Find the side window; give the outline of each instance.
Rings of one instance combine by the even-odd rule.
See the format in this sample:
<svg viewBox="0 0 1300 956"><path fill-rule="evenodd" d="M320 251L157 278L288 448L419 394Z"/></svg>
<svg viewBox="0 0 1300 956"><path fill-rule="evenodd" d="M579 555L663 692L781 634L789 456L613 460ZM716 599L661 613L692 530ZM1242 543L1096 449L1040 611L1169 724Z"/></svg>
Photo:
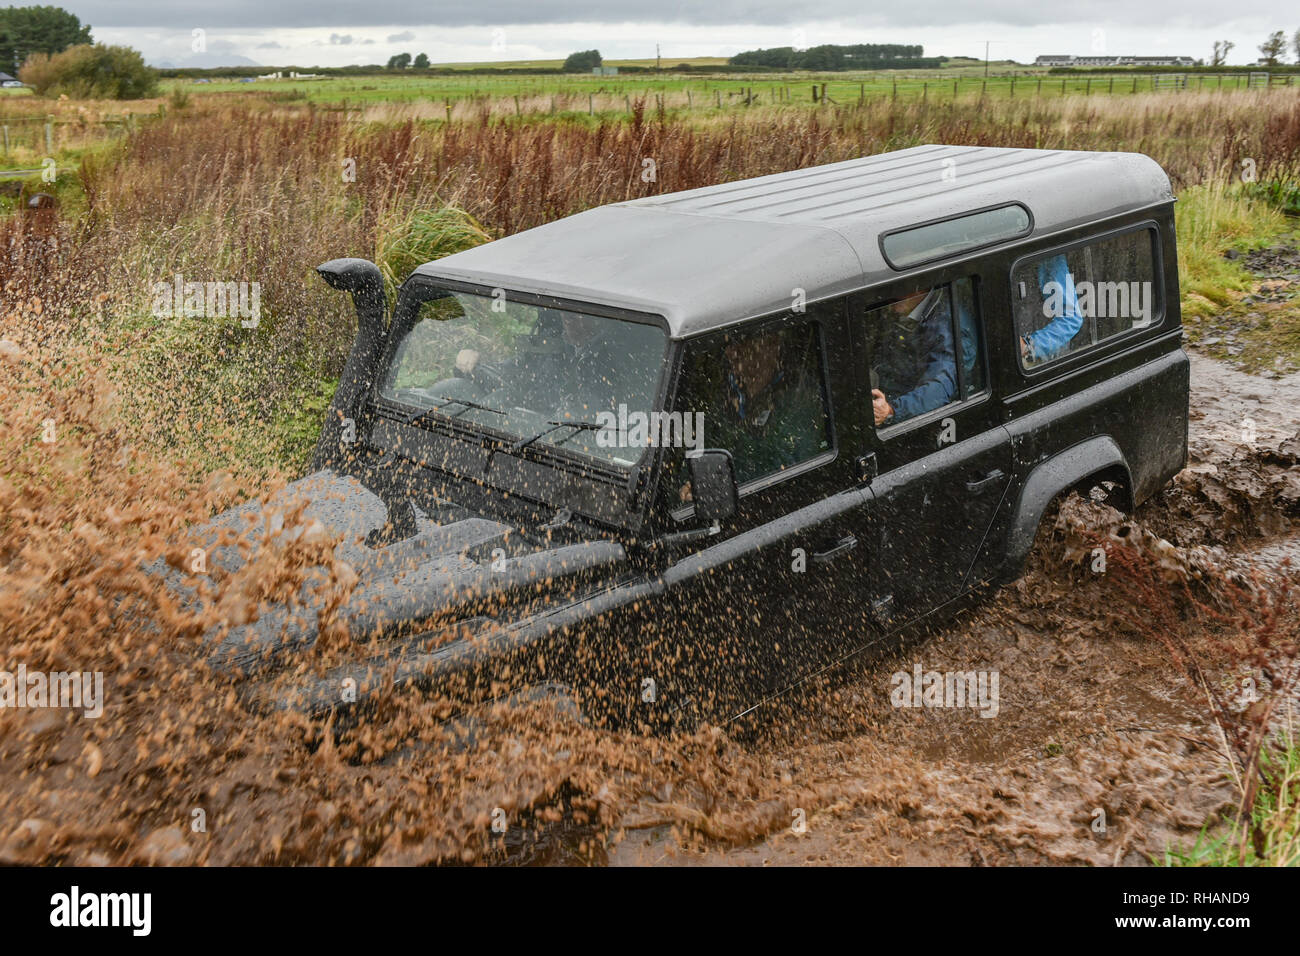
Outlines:
<svg viewBox="0 0 1300 956"><path fill-rule="evenodd" d="M878 428L890 427L955 402L967 399L986 391L987 381L973 280L964 277L954 282L916 291L910 295L869 309L866 315L866 339L871 362L870 375L873 420Z"/></svg>
<svg viewBox="0 0 1300 956"><path fill-rule="evenodd" d="M826 379L818 325L805 320L795 323L711 336L689 346L678 408L686 414L698 414L702 432L700 447L729 449L733 454L738 482L742 485L803 464L831 449L831 442ZM684 472L684 460L678 466Z"/></svg>
<svg viewBox="0 0 1300 956"><path fill-rule="evenodd" d="M1027 370L1055 361L1130 331L1150 325L1160 312L1154 272L1155 232L1148 227L1065 250L1024 259L1015 266L1012 277L1012 296L1022 364Z"/></svg>

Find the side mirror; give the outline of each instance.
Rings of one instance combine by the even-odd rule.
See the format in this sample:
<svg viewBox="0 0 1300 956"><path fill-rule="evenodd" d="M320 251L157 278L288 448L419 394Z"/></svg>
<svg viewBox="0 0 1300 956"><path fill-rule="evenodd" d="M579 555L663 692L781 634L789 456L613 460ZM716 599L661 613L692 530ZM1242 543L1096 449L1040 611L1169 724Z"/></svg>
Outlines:
<svg viewBox="0 0 1300 956"><path fill-rule="evenodd" d="M706 449L699 454L688 458L691 481L691 488L696 517L707 522L720 522L732 518L739 510L738 488L733 457L730 451L721 449Z"/></svg>

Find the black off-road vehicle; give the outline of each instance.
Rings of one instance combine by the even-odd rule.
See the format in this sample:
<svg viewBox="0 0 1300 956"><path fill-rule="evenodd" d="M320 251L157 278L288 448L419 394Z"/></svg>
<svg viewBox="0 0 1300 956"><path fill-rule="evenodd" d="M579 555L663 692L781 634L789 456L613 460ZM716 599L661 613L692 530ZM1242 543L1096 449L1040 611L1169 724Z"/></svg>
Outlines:
<svg viewBox="0 0 1300 956"><path fill-rule="evenodd" d="M272 705L348 713L379 689L441 694L466 704L537 687L571 696L591 718L653 720L685 710L724 718L989 584L1017 577L1048 503L1064 492L1107 484L1121 508L1141 503L1185 465L1189 374L1181 337L1172 188L1156 162L1137 154L924 146L846 162L602 207L421 266L404 282L390 317L378 269L361 259L336 259L318 268L326 282L353 295L360 330L320 437L312 473L284 492L341 539L335 551L361 578L341 613L358 648L355 662L283 695L262 680L318 638L312 615L271 613L213 636L212 661ZM245 559L225 548L214 559L231 569ZM248 508L216 522L237 527Z"/></svg>

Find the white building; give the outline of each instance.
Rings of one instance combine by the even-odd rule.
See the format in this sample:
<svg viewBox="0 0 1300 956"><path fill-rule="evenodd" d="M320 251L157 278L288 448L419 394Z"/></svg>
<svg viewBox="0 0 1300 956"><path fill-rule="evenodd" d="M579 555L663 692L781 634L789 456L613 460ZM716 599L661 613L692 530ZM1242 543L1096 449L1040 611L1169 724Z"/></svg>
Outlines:
<svg viewBox="0 0 1300 956"><path fill-rule="evenodd" d="M1051 67L1061 66L1092 67L1173 66L1194 66L1196 62L1193 57L1183 56L1109 56L1039 55L1035 61L1035 65Z"/></svg>

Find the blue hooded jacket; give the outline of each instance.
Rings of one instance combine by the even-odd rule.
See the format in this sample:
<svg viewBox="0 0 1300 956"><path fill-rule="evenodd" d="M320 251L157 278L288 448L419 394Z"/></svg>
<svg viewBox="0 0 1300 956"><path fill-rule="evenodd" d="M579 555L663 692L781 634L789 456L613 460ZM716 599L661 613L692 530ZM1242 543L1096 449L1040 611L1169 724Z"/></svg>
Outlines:
<svg viewBox="0 0 1300 956"><path fill-rule="evenodd" d="M1062 314L1051 318L1050 322L1041 329L1024 335L1028 350L1026 357L1030 362L1042 362L1054 357L1066 349L1081 327L1083 319L1077 300L1073 277L1069 270L1065 255L1061 254L1044 260L1037 265L1039 290L1045 301L1048 297L1047 286L1054 281L1063 290Z"/></svg>

